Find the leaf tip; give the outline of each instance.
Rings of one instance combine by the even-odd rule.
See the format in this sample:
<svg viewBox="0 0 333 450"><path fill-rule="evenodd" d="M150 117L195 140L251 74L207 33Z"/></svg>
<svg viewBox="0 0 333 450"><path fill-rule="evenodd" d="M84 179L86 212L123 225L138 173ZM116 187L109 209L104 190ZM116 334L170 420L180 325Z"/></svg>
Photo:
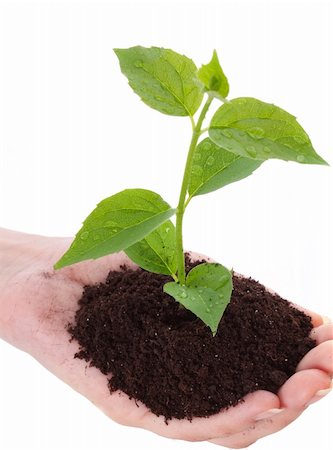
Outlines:
<svg viewBox="0 0 333 450"><path fill-rule="evenodd" d="M54 271L55 270L58 270L62 268L63 266L61 263L61 258L60 260L56 262L53 266Z"/></svg>
<svg viewBox="0 0 333 450"><path fill-rule="evenodd" d="M217 329L214 328L214 329L210 327L211 329L211 330L213 337L215 337L217 333Z"/></svg>
<svg viewBox="0 0 333 450"><path fill-rule="evenodd" d="M320 159L318 162L319 165L328 166L326 167L331 167L329 163L325 160L323 158L319 157Z"/></svg>

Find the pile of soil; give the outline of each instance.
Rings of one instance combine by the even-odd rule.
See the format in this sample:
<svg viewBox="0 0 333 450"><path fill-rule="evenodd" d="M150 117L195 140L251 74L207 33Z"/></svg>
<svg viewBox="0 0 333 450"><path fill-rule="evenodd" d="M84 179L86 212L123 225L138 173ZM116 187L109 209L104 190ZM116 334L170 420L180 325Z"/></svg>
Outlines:
<svg viewBox="0 0 333 450"><path fill-rule="evenodd" d="M79 342L80 350L75 356L85 360L107 375L110 392L121 390L131 397L144 403L154 414L164 416L166 420L209 416L223 409L238 404L247 393L262 389L276 393L281 386L295 371L297 365L304 355L315 346L315 342L308 337L312 327L310 318L277 295L267 291L264 286L252 279L233 276L234 287L231 300L221 321L215 338L208 329L193 313L183 307L171 297L163 292L164 283L172 280L167 276L154 274L141 269L133 270L123 267L118 272L110 272L105 282L94 286L86 286L73 324L68 327L71 338ZM187 262L187 270L197 264Z"/></svg>

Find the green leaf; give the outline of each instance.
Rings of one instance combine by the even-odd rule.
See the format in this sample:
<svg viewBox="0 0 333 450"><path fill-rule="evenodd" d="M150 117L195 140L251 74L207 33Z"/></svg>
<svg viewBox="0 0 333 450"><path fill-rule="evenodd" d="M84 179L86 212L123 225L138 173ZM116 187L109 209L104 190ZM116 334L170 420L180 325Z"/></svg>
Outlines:
<svg viewBox="0 0 333 450"><path fill-rule="evenodd" d="M175 276L176 270L175 245L175 228L173 223L169 220L168 220L153 231L140 241L126 249L125 252L131 260L137 264L142 268L151 272Z"/></svg>
<svg viewBox="0 0 333 450"><path fill-rule="evenodd" d="M129 84L136 94L140 96L144 103L153 108L163 113L174 116L193 116L199 107L203 97L203 92L196 79L197 69L193 61L185 56L168 49L154 47L148 48L137 46L126 49L114 49L120 63L121 70L128 79Z"/></svg>
<svg viewBox="0 0 333 450"><path fill-rule="evenodd" d="M56 269L89 259L94 259L123 250L144 238L148 234L170 218L176 212L159 195L151 191L142 189L127 189L103 200L84 221L83 226L79 231L69 249L55 265Z"/></svg>
<svg viewBox="0 0 333 450"><path fill-rule="evenodd" d="M241 156L262 160L273 158L311 164L327 164L315 151L307 134L299 124L295 117L275 105L266 103L253 98L237 98L221 106L216 112L212 119L209 131L209 135L216 144L229 151Z"/></svg>
<svg viewBox="0 0 333 450"><path fill-rule="evenodd" d="M188 192L191 197L208 193L216 190L236 181L238 181L252 174L263 162L256 160L242 157L226 150L215 144L210 138L206 138L197 145L193 157L193 163L191 169Z"/></svg>
<svg viewBox="0 0 333 450"><path fill-rule="evenodd" d="M198 77L203 83L207 92L215 92L219 94L222 98L226 98L229 92L229 84L227 78L224 73L220 64L217 53L215 49L211 60L208 64L204 65L199 69L198 73Z"/></svg>
<svg viewBox="0 0 333 450"><path fill-rule="evenodd" d="M188 273L185 286L175 282L169 282L164 285L164 292L169 294L203 321L209 327L214 335L217 333L218 325L227 306L230 301L232 290L232 275L230 271L220 264L214 263L205 263L195 267Z"/></svg>

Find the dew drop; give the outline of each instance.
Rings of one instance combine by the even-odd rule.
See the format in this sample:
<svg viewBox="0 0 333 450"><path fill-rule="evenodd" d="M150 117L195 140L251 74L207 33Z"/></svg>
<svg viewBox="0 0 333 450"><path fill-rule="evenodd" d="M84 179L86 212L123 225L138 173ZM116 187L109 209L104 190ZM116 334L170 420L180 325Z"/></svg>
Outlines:
<svg viewBox="0 0 333 450"><path fill-rule="evenodd" d="M165 230L166 233L169 233L170 229L170 227L167 227Z"/></svg>
<svg viewBox="0 0 333 450"><path fill-rule="evenodd" d="M264 146L263 149L263 151L267 154L269 154L271 151L269 147L268 146Z"/></svg>
<svg viewBox="0 0 333 450"><path fill-rule="evenodd" d="M197 154L196 152L193 156L193 161L196 162L200 161L202 156L201 154L197 152Z"/></svg>
<svg viewBox="0 0 333 450"><path fill-rule="evenodd" d="M265 133L263 129L259 127L253 127L249 129L248 132L252 138L253 137L255 139L259 139L263 138L264 134Z"/></svg>
<svg viewBox="0 0 333 450"><path fill-rule="evenodd" d="M87 240L89 236L89 232L88 231L84 231L81 235L81 237L80 235L81 240Z"/></svg>
<svg viewBox="0 0 333 450"><path fill-rule="evenodd" d="M134 62L134 66L138 68L144 67L143 66L143 61L141 60L137 60Z"/></svg>
<svg viewBox="0 0 333 450"><path fill-rule="evenodd" d="M214 164L215 160L215 158L213 156L209 156L207 159L206 163L208 166L212 166Z"/></svg>
<svg viewBox="0 0 333 450"><path fill-rule="evenodd" d="M304 162L305 160L305 156L303 155L298 155L297 157L297 161L300 162Z"/></svg>
<svg viewBox="0 0 333 450"><path fill-rule="evenodd" d="M210 307L209 309L208 307L206 310L207 313L210 313L211 311Z"/></svg>
<svg viewBox="0 0 333 450"><path fill-rule="evenodd" d="M295 137L294 135L294 139L297 143L302 144L306 143L307 142L307 138L304 136L300 135L296 135Z"/></svg>
<svg viewBox="0 0 333 450"><path fill-rule="evenodd" d="M222 299L224 298L224 295L223 294L219 294L219 298Z"/></svg>
<svg viewBox="0 0 333 450"><path fill-rule="evenodd" d="M204 142L202 145L203 150L209 150L211 148L211 144L208 142Z"/></svg>
<svg viewBox="0 0 333 450"><path fill-rule="evenodd" d="M219 286L221 287L225 286L228 282L229 281L229 277L227 276L223 276L220 281L221 285Z"/></svg>
<svg viewBox="0 0 333 450"><path fill-rule="evenodd" d="M202 167L201 167L198 165L193 165L192 168L192 173L197 176L201 176L203 171Z"/></svg>
<svg viewBox="0 0 333 450"><path fill-rule="evenodd" d="M229 130L225 129L221 130L222 135L228 138L232 138L232 134Z"/></svg>
<svg viewBox="0 0 333 450"><path fill-rule="evenodd" d="M187 294L184 290L180 295L180 297L184 299L185 298L187 298Z"/></svg>
<svg viewBox="0 0 333 450"><path fill-rule="evenodd" d="M246 152L247 152L249 156L254 157L256 157L257 153L257 152L253 146L247 146L246 148Z"/></svg>
<svg viewBox="0 0 333 450"><path fill-rule="evenodd" d="M113 233L117 233L118 231L119 230L115 228L113 229L112 230Z"/></svg>

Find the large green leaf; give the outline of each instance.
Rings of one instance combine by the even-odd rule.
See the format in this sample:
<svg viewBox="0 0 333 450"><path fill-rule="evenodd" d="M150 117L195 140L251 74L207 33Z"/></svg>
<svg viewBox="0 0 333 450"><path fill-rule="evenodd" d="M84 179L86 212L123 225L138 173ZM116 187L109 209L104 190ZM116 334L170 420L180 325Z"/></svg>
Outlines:
<svg viewBox="0 0 333 450"><path fill-rule="evenodd" d="M232 275L230 271L220 264L214 263L205 263L195 267L188 273L185 286L175 282L169 282L164 285L164 291L173 297L185 307L195 314L198 317L209 327L214 335L217 333L218 325L227 306L230 301L232 290Z"/></svg>
<svg viewBox="0 0 333 450"><path fill-rule="evenodd" d="M229 84L227 78L224 73L221 66L215 49L211 60L208 64L204 65L199 69L198 73L198 77L203 83L207 92L216 93L223 98L226 98L229 92Z"/></svg>
<svg viewBox="0 0 333 450"><path fill-rule="evenodd" d="M264 161L245 158L230 152L220 147L208 138L206 138L197 145L193 157L193 162L191 170L188 192L191 197L208 193L216 190L236 181L238 181L252 174Z"/></svg>
<svg viewBox="0 0 333 450"><path fill-rule="evenodd" d="M165 114L176 116L193 116L197 110L201 103L203 95L201 87L196 79L197 73L197 69L192 60L171 50L157 47L146 48L139 46L126 49L114 49L119 60L121 69L124 75L128 78L129 84L132 88L141 98L147 105Z"/></svg>
<svg viewBox="0 0 333 450"><path fill-rule="evenodd" d="M273 158L311 164L327 164L315 151L307 134L299 124L295 117L278 107L253 98L237 98L221 106L216 112L210 124L209 135L216 144L229 151L241 156L262 160Z"/></svg>
<svg viewBox="0 0 333 450"><path fill-rule="evenodd" d="M173 223L169 220L168 220L153 231L140 241L124 250L131 260L137 264L142 268L151 272L175 276L176 270L175 245L175 228Z"/></svg>
<svg viewBox="0 0 333 450"><path fill-rule="evenodd" d="M92 213L87 217L69 249L55 265L56 269L89 259L95 259L125 249L139 241L171 217L176 212L159 195L151 191L142 189L127 189L101 201Z"/></svg>

